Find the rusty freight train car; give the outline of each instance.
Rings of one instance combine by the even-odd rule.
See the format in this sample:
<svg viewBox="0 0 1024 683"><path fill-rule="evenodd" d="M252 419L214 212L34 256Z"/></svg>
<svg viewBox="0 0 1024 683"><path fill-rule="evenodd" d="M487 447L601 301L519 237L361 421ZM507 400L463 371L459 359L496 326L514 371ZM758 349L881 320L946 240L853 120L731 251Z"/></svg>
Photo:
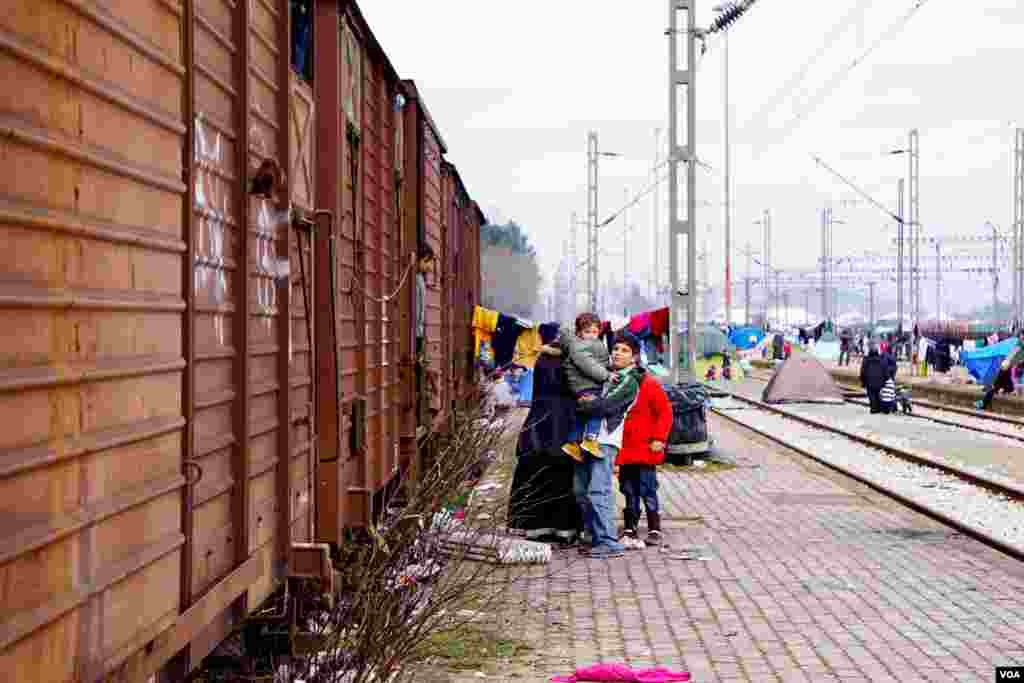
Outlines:
<svg viewBox="0 0 1024 683"><path fill-rule="evenodd" d="M317 251L317 310L334 316L334 324L319 326L319 404L337 406L320 412L318 430L321 458L319 478L318 532L320 539L339 543L344 528L364 525L374 516L375 497L398 471L401 439L401 410L412 385L411 358L400 351L412 332L404 330L400 298L413 290L415 242L403 235L400 217L404 211L401 190L404 158L403 85L354 2L319 2L317 23L318 35L316 94L318 117L318 147L317 190L321 206L335 218L329 247Z"/></svg>
<svg viewBox="0 0 1024 683"><path fill-rule="evenodd" d="M455 174L451 192L459 209L447 216L442 184L443 143L413 83L401 81L354 3L347 0L40 0L16 3L0 15L0 68L9 87L0 94L0 243L7 249L0 276L0 544L0 677L19 681L180 680L286 578L298 542L340 542L344 529L371 521L380 492L416 457L422 431L442 425L455 397L472 383L454 384L452 356L470 339L469 318L479 297L479 230L483 217ZM445 259L429 290L427 348L440 393L422 420L417 412L413 254L424 239ZM316 41L296 49L295 8L308 13Z"/></svg>
<svg viewBox="0 0 1024 683"><path fill-rule="evenodd" d="M312 209L312 92L292 75L288 57L290 4L284 0L133 0L37 0L10 4L0 15L0 67L7 85L0 96L0 240L6 251L0 270L0 423L0 678L23 681L179 679L277 586L284 575L291 542L313 540L310 422L312 394L311 308L301 304L310 241L290 221L289 200ZM266 161L274 197L253 195L249 181Z"/></svg>
<svg viewBox="0 0 1024 683"><path fill-rule="evenodd" d="M444 188L444 218L445 242L443 264L443 272L448 275L444 288L444 310L446 314L444 336L449 367L446 376L450 388L451 410L465 409L475 387L474 351L471 334L466 334L471 327L474 306L479 302L479 240L480 228L484 221L475 202L471 200L455 164L446 162L443 166Z"/></svg>

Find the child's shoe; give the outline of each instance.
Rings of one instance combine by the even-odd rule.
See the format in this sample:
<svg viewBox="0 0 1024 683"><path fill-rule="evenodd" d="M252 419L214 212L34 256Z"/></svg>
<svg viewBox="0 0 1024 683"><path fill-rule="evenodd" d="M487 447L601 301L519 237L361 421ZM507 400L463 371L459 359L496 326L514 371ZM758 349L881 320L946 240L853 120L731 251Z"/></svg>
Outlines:
<svg viewBox="0 0 1024 683"><path fill-rule="evenodd" d="M562 451L575 461L578 462L583 462L583 455L580 446L574 443L570 442L562 445Z"/></svg>
<svg viewBox="0 0 1024 683"><path fill-rule="evenodd" d="M628 550L636 550L643 549L645 546L644 541L638 538L637 533L635 529L627 529L625 532L623 537L620 542Z"/></svg>
<svg viewBox="0 0 1024 683"><path fill-rule="evenodd" d="M646 540L646 545L654 547L660 546L662 542L661 532L658 530L651 530L647 532ZM637 540L643 548L645 542Z"/></svg>
<svg viewBox="0 0 1024 683"><path fill-rule="evenodd" d="M585 451L597 458L603 458L603 454L601 451L600 446L596 439L588 438L581 443L581 448Z"/></svg>

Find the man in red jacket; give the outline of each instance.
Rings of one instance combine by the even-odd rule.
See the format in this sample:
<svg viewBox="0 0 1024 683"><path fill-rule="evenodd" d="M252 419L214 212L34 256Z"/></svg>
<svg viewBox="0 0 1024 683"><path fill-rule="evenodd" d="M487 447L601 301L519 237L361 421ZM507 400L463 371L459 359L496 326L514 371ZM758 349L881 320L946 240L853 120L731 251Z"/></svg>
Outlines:
<svg viewBox="0 0 1024 683"><path fill-rule="evenodd" d="M673 417L671 405L665 392L658 381L647 373L642 380L636 402L625 421L622 445L616 459L619 470L620 489L627 501L624 512L625 534L622 543L628 549L644 548L645 543L638 538L638 524L640 519L641 499L646 510L648 532L645 544L655 546L661 544L661 530L657 487L656 466L664 462L666 441L671 430Z"/></svg>

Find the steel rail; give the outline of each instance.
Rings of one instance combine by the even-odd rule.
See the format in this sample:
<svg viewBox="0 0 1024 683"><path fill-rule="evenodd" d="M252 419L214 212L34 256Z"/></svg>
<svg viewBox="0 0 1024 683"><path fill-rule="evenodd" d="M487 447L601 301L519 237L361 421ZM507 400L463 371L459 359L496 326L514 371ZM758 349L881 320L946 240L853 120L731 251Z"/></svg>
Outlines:
<svg viewBox="0 0 1024 683"><path fill-rule="evenodd" d="M933 507L897 492L869 478L830 462L806 449L786 441L782 438L765 430L750 425L720 409L712 407L711 412L727 421L761 436L787 449L800 454L833 470L858 481L878 492L926 516L956 529L965 535L981 542L1017 560L1024 561L1024 548L1011 545L985 531L960 521ZM726 390L718 390L722 393L766 411L792 419L814 428L834 433L875 449L922 466L934 468L1015 500L1024 500L1024 491L916 455L895 447L873 441L760 402Z"/></svg>
<svg viewBox="0 0 1024 683"><path fill-rule="evenodd" d="M1024 421L1004 416L993 415L971 410L955 408L923 400L914 400L912 404L933 410L950 412L980 419L985 419L1018 427L1024 430ZM990 430L977 426L942 418L914 413L909 413L910 417L928 420L941 424L990 435L998 436L1024 442L1024 431L1019 434L1014 434ZM844 402L864 406L869 404L857 398L844 397ZM752 380L767 382L771 379L751 373L746 373ZM848 389L849 385L837 383L841 388Z"/></svg>

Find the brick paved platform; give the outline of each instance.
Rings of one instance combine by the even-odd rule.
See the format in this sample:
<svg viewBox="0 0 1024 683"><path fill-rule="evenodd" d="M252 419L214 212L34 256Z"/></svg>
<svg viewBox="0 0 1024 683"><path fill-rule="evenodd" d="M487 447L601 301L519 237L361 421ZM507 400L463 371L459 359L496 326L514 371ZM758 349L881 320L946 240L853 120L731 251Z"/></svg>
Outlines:
<svg viewBox="0 0 1024 683"><path fill-rule="evenodd" d="M489 680L546 681L550 675L600 661L627 661L635 666L665 665L691 671L694 681L992 681L996 665L1024 664L1024 566L801 457L781 454L775 445L712 416L711 426L721 451L740 462L737 470L698 474L663 471L659 474L670 551L632 551L624 558L607 561L582 559L576 552L559 552L553 566L535 568L518 590L527 603L509 609L507 632L527 639L536 648L528 666L485 676ZM708 560L673 559L680 546L707 545ZM481 680L473 675L456 680Z"/></svg>

